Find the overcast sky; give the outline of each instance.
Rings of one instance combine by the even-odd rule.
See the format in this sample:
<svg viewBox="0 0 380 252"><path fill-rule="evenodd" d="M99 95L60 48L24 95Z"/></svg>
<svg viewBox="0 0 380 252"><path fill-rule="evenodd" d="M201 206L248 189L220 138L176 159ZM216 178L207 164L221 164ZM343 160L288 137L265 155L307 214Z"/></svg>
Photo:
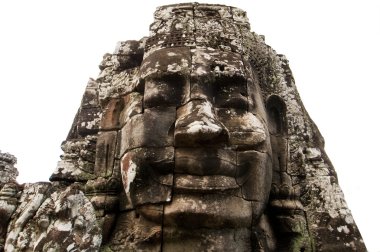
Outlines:
<svg viewBox="0 0 380 252"><path fill-rule="evenodd" d="M237 6L248 12L252 30L266 36L266 42L279 53L286 55L289 60L299 92L307 110L325 138L327 152L335 167L348 204L370 252L379 252L378 231L380 220L378 213L380 206L378 180L380 174L379 155L379 105L380 15L380 1L361 0L355 1L304 1L285 1L281 0L243 1L235 4L230 1L213 1L206 2ZM47 181L61 155L60 145L67 135L89 77L95 77L99 74L98 66L104 53L113 51L117 41L136 39L149 35L149 26L152 21L155 7L176 1L126 1L107 0L23 1L0 1L0 103L1 113L0 136L0 149L4 152L9 152L17 156L20 175L18 179L20 183L26 182Z"/></svg>

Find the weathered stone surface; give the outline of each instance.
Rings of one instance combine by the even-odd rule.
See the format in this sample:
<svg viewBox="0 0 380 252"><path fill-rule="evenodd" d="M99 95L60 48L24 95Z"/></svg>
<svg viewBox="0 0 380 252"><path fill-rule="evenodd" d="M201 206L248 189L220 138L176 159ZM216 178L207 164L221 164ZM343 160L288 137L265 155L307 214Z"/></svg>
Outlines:
<svg viewBox="0 0 380 252"><path fill-rule="evenodd" d="M127 94L131 92L134 92L141 89L139 78L137 76L138 69L134 68L121 71L116 71L111 67L103 70L97 80L99 84L99 99L101 104L104 105L112 98L116 98L120 96L120 94Z"/></svg>
<svg viewBox="0 0 380 252"><path fill-rule="evenodd" d="M111 236L110 242L105 246L103 247L102 251L161 251L162 231L162 206L158 206L150 208L149 212L154 212L154 214L149 214L149 218L145 217L146 215L137 210L130 211L121 213L118 219L115 229ZM147 210L143 211L147 213Z"/></svg>
<svg viewBox="0 0 380 252"><path fill-rule="evenodd" d="M190 84L189 86L189 80L180 75L171 75L173 76L160 78L159 80L153 78L147 79L145 83L144 100L144 107L146 108L160 106L164 105L167 106L178 106L188 100Z"/></svg>
<svg viewBox="0 0 380 252"><path fill-rule="evenodd" d="M13 166L15 165L17 161L16 157L11 154L7 153L2 153L0 149L0 175L1 173L0 180L0 186L2 187L4 184L15 181L17 176L18 176L18 170Z"/></svg>
<svg viewBox="0 0 380 252"><path fill-rule="evenodd" d="M133 92L123 97L124 103L124 107L122 111L120 112L120 116L119 121L121 126L124 126L134 115L141 114L143 110L142 101L143 101L143 97L140 93L136 92Z"/></svg>
<svg viewBox="0 0 380 252"><path fill-rule="evenodd" d="M98 84L92 79L90 79L87 84L81 103L81 107L85 108L89 108L96 107L99 105L98 96Z"/></svg>
<svg viewBox="0 0 380 252"><path fill-rule="evenodd" d="M53 185L49 183L40 183L36 184L26 184L20 199L21 203L13 215L9 226L9 230L4 247L6 251L40 251L59 250L63 248L70 250L93 251L100 248L101 240L101 231L97 224L94 211L91 204L84 194L73 186L65 186Z"/></svg>
<svg viewBox="0 0 380 252"><path fill-rule="evenodd" d="M238 109L217 109L217 114L220 121L225 125L228 130L230 134L230 141L231 145L240 146L244 148L258 148L267 138L267 134L264 125L257 116L244 110Z"/></svg>
<svg viewBox="0 0 380 252"><path fill-rule="evenodd" d="M80 161L74 160L61 160L60 162L59 160L56 169L56 171L51 175L50 180L53 181L61 180L74 181L85 181L96 178L95 174L93 172L94 165L95 164L84 161L78 160Z"/></svg>
<svg viewBox="0 0 380 252"><path fill-rule="evenodd" d="M190 49L186 47L177 47L173 48L169 48L158 50L151 54L150 57L146 57L142 63L140 70L141 77L147 79L168 74L173 74L184 75L189 75L191 68L191 58ZM174 97L177 99L179 97Z"/></svg>
<svg viewBox="0 0 380 252"><path fill-rule="evenodd" d="M227 229L193 229L191 230L187 229L164 227L163 240L163 251L184 251L188 252L207 251L209 250L214 251L224 251L245 252L252 251L251 238L251 232L249 228Z"/></svg>
<svg viewBox="0 0 380 252"><path fill-rule="evenodd" d="M17 208L20 188L18 184L14 182L10 182L2 186L2 187L0 191L0 217L1 215L0 222L0 251L4 250L5 239L6 239L8 225L10 221L13 214Z"/></svg>
<svg viewBox="0 0 380 252"><path fill-rule="evenodd" d="M237 182L242 188L242 193L245 199L260 202L265 204L268 199L269 195L270 187L272 179L272 165L270 157L268 154L255 151L237 151L237 167L238 165L236 176Z"/></svg>
<svg viewBox="0 0 380 252"><path fill-rule="evenodd" d="M131 204L135 206L152 203L170 202L171 198L173 179L174 149L169 147L169 148L140 148L129 151L123 157L121 161L121 174L126 194L131 198Z"/></svg>
<svg viewBox="0 0 380 252"><path fill-rule="evenodd" d="M324 150L323 139L301 102L286 57L278 54L264 42L263 37L252 32L245 12L235 7L194 3L160 6L155 13L150 36L137 41L120 41L113 54L104 55L99 76L88 83L79 109L67 138L62 144L63 156L51 178L52 182L18 185L16 181L15 157L0 152L0 250L13 251L295 251L367 251L338 184L335 171Z"/></svg>
<svg viewBox="0 0 380 252"><path fill-rule="evenodd" d="M177 226L190 229L195 228L210 228L218 229L240 227L250 228L252 219L252 215L251 202L235 196L228 196L221 194L201 194L197 195L183 194L176 194L173 198L172 202L164 208L164 224L170 227L175 227Z"/></svg>
<svg viewBox="0 0 380 252"><path fill-rule="evenodd" d="M145 41L144 40L138 41L132 40L128 40L130 41L120 41L117 45L114 52L114 56L116 57L117 65L117 69L120 70L135 68L140 66L143 58Z"/></svg>
<svg viewBox="0 0 380 252"><path fill-rule="evenodd" d="M96 177L94 173L94 167L96 148L96 144L97 136L89 135L84 138L67 140L62 143L61 147L64 153L61 157L62 160L58 162L56 169L51 176L50 180L55 181L59 180L68 181L86 181L92 179Z"/></svg>
<svg viewBox="0 0 380 252"><path fill-rule="evenodd" d="M163 108L158 107L154 108L145 109L143 114L138 114L132 117L121 130L121 146L120 155L131 149L143 147L164 147L173 145L173 130L175 119L175 113L176 115L175 107Z"/></svg>
<svg viewBox="0 0 380 252"><path fill-rule="evenodd" d="M77 126L78 132L79 135L84 136L91 134L96 134L99 129L100 117L101 113L100 111L100 107L93 107L89 108L83 107L85 108L80 109L78 116L78 122Z"/></svg>
<svg viewBox="0 0 380 252"><path fill-rule="evenodd" d="M117 129L120 127L119 123L120 123L119 119L121 111L124 106L123 103L123 99L111 99L104 109L104 110L100 117L100 121L99 126L101 130L110 130Z"/></svg>
<svg viewBox="0 0 380 252"><path fill-rule="evenodd" d="M217 144L224 145L228 143L228 133L224 125L218 121L214 113L212 104L206 100L192 100L177 110L177 120L175 124L175 128L174 137L176 146L208 146Z"/></svg>
<svg viewBox="0 0 380 252"><path fill-rule="evenodd" d="M236 152L232 150L226 149L197 148L177 148L175 154L175 172L181 174L196 175L200 176L207 175L223 175L233 177L235 177L237 164L236 161Z"/></svg>
<svg viewBox="0 0 380 252"><path fill-rule="evenodd" d="M240 191L240 187L237 183L235 178L227 176L219 175L214 175L210 176L206 175L201 176L193 175L187 175L177 174L174 179L175 189L178 192L185 192L190 193L194 192L201 193L206 193L211 191L215 192L216 191L220 191L226 194L232 190L234 191L229 193L235 195L238 188Z"/></svg>
<svg viewBox="0 0 380 252"><path fill-rule="evenodd" d="M117 146L117 131L107 131L105 132L101 132L97 140L96 153L96 157L94 167L94 174L98 177L108 177L112 175L113 170L114 166L115 158L118 152L116 148Z"/></svg>

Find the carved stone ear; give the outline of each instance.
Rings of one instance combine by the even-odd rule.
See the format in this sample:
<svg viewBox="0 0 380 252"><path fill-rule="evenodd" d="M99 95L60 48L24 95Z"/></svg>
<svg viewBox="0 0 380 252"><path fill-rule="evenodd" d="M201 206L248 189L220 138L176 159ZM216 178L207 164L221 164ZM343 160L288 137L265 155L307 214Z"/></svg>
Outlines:
<svg viewBox="0 0 380 252"><path fill-rule="evenodd" d="M266 106L267 114L268 118L269 132L272 134L286 135L287 133L286 116L286 106L282 99L276 95L272 95L267 99Z"/></svg>

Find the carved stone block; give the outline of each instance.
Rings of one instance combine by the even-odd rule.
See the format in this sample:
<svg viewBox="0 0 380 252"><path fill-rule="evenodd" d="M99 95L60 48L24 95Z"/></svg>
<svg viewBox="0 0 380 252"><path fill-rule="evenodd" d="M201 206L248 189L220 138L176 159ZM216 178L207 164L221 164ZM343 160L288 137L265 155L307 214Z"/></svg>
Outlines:
<svg viewBox="0 0 380 252"><path fill-rule="evenodd" d="M93 134L97 133L99 129L100 118L101 110L100 112L100 107L87 107L89 108L84 107L86 108L81 108L79 111L77 125L78 134L84 136Z"/></svg>
<svg viewBox="0 0 380 252"><path fill-rule="evenodd" d="M224 149L200 148L177 148L175 152L175 172L181 174L200 175L223 175L228 176L235 177L236 171L236 152L232 150Z"/></svg>
<svg viewBox="0 0 380 252"><path fill-rule="evenodd" d="M117 152L116 148L117 144L117 131L107 131L105 132L101 132L98 137L96 149L96 154L94 170L95 175L98 176L107 177L112 175L114 166L114 160L116 156Z"/></svg>
<svg viewBox="0 0 380 252"><path fill-rule="evenodd" d="M171 204L165 206L164 224L170 227L181 227L191 229L206 228L217 229L242 227L249 228L251 227L252 215L251 203L242 198L229 195L219 194L174 194Z"/></svg>
<svg viewBox="0 0 380 252"><path fill-rule="evenodd" d="M161 251L162 231L162 216L162 211L156 211L156 218L152 220L147 218L137 210L132 211L124 212L120 214L117 220L115 228L110 240L109 244L106 246L112 251L157 251L157 252Z"/></svg>
<svg viewBox="0 0 380 252"><path fill-rule="evenodd" d="M212 104L206 100L192 100L177 110L177 120L175 126L174 137L176 146L202 146L225 145L228 143L228 133L224 125L217 120L212 108Z"/></svg>
<svg viewBox="0 0 380 252"><path fill-rule="evenodd" d="M121 126L124 126L126 122L130 120L131 118L132 117L138 114L141 114L143 111L142 103L143 97L140 93L136 92L133 92L123 97L124 103L124 107L120 114L120 116L119 121Z"/></svg>
<svg viewBox="0 0 380 252"><path fill-rule="evenodd" d="M266 203L267 202L270 189L270 185L272 176L272 170L270 158L268 154L255 151L237 151L237 165L238 165L236 178L239 185L241 185L243 197L248 200L258 201L259 202Z"/></svg>
<svg viewBox="0 0 380 252"><path fill-rule="evenodd" d="M109 130L118 129L120 126L119 122L120 123L119 119L121 111L124 106L123 101L122 99L111 99L103 110L100 121L100 129L103 130Z"/></svg>
<svg viewBox="0 0 380 252"><path fill-rule="evenodd" d="M132 149L142 147L164 147L173 145L173 129L176 113L175 107L169 107L165 108L153 108L145 109L143 114L138 114L132 117L121 130L121 155L126 151Z"/></svg>
<svg viewBox="0 0 380 252"><path fill-rule="evenodd" d="M174 149L172 148L139 148L127 152L123 157L121 161L121 173L124 186L128 201L130 198L132 206L136 206L148 203L153 203L168 202L171 200L173 181Z"/></svg>
<svg viewBox="0 0 380 252"><path fill-rule="evenodd" d="M182 251L191 252L206 251L211 248L215 251L224 251L247 252L252 251L251 236L251 232L249 228L227 229L228 228L220 229L187 229L164 227L163 234L163 251Z"/></svg>

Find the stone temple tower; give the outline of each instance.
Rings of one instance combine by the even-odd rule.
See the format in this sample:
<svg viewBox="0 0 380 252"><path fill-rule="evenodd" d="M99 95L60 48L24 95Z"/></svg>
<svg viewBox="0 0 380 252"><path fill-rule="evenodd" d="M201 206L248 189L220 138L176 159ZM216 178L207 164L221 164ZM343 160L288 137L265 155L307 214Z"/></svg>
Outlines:
<svg viewBox="0 0 380 252"><path fill-rule="evenodd" d="M245 12L237 8L220 5L188 3L158 7L155 13L149 36L137 41L118 42L114 53L105 55L101 63L99 76L88 83L80 106L66 140L62 144L63 154L49 182L18 185L15 181L18 172L9 169L15 162L14 158L0 153L0 250L13 251L269 251L367 251L338 183L337 175L324 149L324 140L302 104L287 59L266 45L263 37L251 31Z"/></svg>

